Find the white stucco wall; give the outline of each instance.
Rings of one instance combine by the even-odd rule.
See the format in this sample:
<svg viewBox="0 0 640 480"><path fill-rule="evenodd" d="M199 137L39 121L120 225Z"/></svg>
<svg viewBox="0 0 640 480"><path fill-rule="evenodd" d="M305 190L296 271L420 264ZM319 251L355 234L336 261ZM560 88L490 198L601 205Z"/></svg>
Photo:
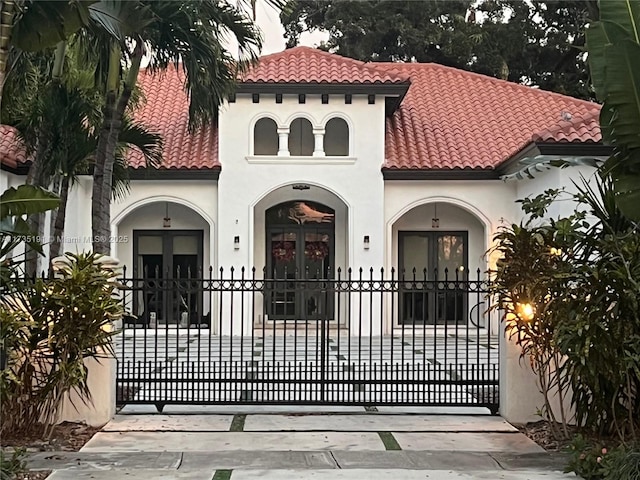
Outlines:
<svg viewBox="0 0 640 480"><path fill-rule="evenodd" d="M422 181L386 181L385 186L385 203L384 207L386 248L384 264L385 268L398 267L398 230L432 231L431 220L433 216L433 204L438 203L439 231L456 230L469 230L469 267L472 272L479 268L484 272L489 265L485 254L492 244L492 237L501 225L505 225L517 218L518 207L515 203L516 184L495 180L460 181L444 180L426 180Z"/></svg>
<svg viewBox="0 0 640 480"><path fill-rule="evenodd" d="M522 199L528 197L534 197L542 193L548 189L563 189L569 193L576 193L577 189L574 182L581 186L582 183L581 176L593 185L593 181L597 172L595 168L589 167L577 167L559 168L552 168L547 171L536 173L534 179L525 179L512 182L516 187L516 199ZM550 208L548 213L549 217L554 218L568 216L574 211L576 204L570 200L568 195L562 195L559 201L555 202ZM519 219L523 216L522 212L518 211Z"/></svg>
<svg viewBox="0 0 640 480"><path fill-rule="evenodd" d="M284 200L306 199L327 203L327 191L335 200L339 199L346 207L346 226L348 237L343 234L345 254L342 266L360 267L381 266L383 261L384 203L384 186L380 169L383 162L384 142L384 100L379 97L374 105L368 104L366 95L353 95L353 104L345 105L343 95L330 96L329 104L322 104L320 95L306 95L306 104L299 104L297 95L284 95L283 104L276 104L274 95L260 95L260 103L253 104L250 96L239 95L235 103L225 105L219 124L220 144L219 153L223 167L219 184L219 196L220 200L218 249L219 265L227 267L258 266L264 264L264 255L257 243L264 243L263 210ZM350 125L350 155L334 157L280 157L252 156L253 124L260 118L267 115L275 120L282 132L297 115L309 119L316 131L322 130L328 119L338 115ZM306 183L312 188L303 192L291 189L291 184ZM370 249L364 249L362 238L368 234L371 240ZM240 236L240 248L234 248L233 241L235 236ZM336 245L343 243L337 233ZM269 195L277 189L282 193ZM289 188L291 195L284 193Z"/></svg>
<svg viewBox="0 0 640 480"><path fill-rule="evenodd" d="M132 269L133 241L133 230L173 230L190 229L203 230L203 268L206 272L210 265L215 269L217 263L215 246L217 206L217 189L216 180L135 180L131 182L131 192L124 198L113 203L111 209L112 235L116 241L112 243L112 255L117 257L128 269ZM165 216L167 202L169 206L169 214L171 218L171 227L167 228L163 227L163 220Z"/></svg>

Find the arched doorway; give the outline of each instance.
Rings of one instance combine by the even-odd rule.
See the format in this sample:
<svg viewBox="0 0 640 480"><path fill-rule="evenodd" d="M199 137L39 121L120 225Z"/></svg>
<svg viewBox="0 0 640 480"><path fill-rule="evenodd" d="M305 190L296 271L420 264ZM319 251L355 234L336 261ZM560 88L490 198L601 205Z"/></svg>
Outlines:
<svg viewBox="0 0 640 480"><path fill-rule="evenodd" d="M198 287L198 279L203 278L203 269L210 259L209 245L210 237L209 223L197 212L188 206L169 201L154 201L136 207L118 221L117 230L120 238L127 238L128 242L117 245L117 254L121 262L126 268L125 279L128 283L129 291L125 301L126 314L139 325L168 324L186 326L201 325L210 310L208 302Z"/></svg>
<svg viewBox="0 0 640 480"><path fill-rule="evenodd" d="M266 305L268 318L272 320L315 320L332 317L333 303L332 298L322 293L322 280L332 278L335 267L335 210L323 204L307 200L291 200L271 207L265 212L266 264L267 278L272 282Z"/></svg>

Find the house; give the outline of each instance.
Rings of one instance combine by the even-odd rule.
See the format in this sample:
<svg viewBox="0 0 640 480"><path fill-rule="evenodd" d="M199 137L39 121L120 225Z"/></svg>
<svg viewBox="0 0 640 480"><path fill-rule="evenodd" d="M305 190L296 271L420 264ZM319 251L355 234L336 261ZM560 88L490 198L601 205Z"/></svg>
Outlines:
<svg viewBox="0 0 640 480"><path fill-rule="evenodd" d="M580 173L590 174L588 168L550 169L523 180L505 181L501 178L522 168L521 161L606 156L598 125L599 105L435 64L365 63L303 46L263 57L241 80L236 93L222 105L217 125L205 127L192 136L188 131L188 99L182 87L183 73L173 69L157 77L142 71L140 81L146 100L135 116L147 126L162 133L165 142L164 161L160 168L146 168L141 156L131 153L131 193L112 205L112 250L133 277L203 277L214 271L254 267L268 277L344 278L348 269L385 269L385 275L425 275L431 280L472 277L487 270L490 263L487 253L498 227L521 216L516 199L566 185ZM65 234L67 250L90 248L91 179L83 176L71 194ZM0 188L23 183L27 158L10 128L0 127L3 176ZM271 319L312 315L314 300L291 295L279 311L271 310ZM401 300L395 320L385 330L421 321L419 300ZM212 306L200 305L195 313L203 317ZM140 315L149 305L139 305L135 309Z"/></svg>

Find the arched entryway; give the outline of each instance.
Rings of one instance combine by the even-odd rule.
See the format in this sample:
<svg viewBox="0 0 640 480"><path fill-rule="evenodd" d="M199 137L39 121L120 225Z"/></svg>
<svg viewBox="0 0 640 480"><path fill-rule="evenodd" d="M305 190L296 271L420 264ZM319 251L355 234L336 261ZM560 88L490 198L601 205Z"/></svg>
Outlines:
<svg viewBox="0 0 640 480"><path fill-rule="evenodd" d="M332 316L332 300L327 296L323 296L320 288L314 288L320 280L333 278L335 261L335 212L332 208L317 202L305 200L294 200L281 203L266 210L265 222L267 278L274 280L273 286L267 306L267 313L272 320L304 320L319 319ZM306 280L305 289L292 287L291 280Z"/></svg>
<svg viewBox="0 0 640 480"><path fill-rule="evenodd" d="M136 207L116 218L117 237L128 241L116 245L116 254L125 268L125 281L129 280L131 292L125 300L126 314L136 319L136 323L148 324L200 325L209 314L209 301L192 283L203 277L205 265L209 264L210 225L199 213L185 205L169 201L154 201Z"/></svg>

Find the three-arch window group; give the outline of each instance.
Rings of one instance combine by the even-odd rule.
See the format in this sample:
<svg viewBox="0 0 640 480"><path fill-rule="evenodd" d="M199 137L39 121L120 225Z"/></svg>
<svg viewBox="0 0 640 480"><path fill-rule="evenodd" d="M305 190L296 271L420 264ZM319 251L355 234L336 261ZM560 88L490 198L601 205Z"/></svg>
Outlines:
<svg viewBox="0 0 640 480"><path fill-rule="evenodd" d="M275 156L279 155L302 156L349 156L349 128L347 123L344 119L337 117L330 118L322 129L314 129L312 124L307 118L299 117L294 119L287 129L278 129L277 123L271 118L263 117L255 123L253 135L254 155L260 155Z"/></svg>

